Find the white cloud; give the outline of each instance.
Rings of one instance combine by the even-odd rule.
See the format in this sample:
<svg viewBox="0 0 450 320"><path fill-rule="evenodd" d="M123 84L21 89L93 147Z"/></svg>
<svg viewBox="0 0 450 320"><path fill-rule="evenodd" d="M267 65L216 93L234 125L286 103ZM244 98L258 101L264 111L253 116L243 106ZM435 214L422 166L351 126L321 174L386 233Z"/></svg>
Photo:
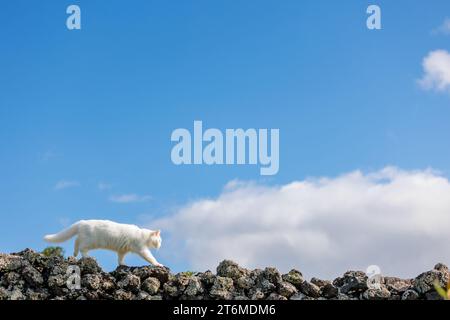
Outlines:
<svg viewBox="0 0 450 320"><path fill-rule="evenodd" d="M445 50L438 50L430 52L424 59L423 62L424 76L419 80L419 84L425 89L427 90L446 91L450 91L450 53Z"/></svg>
<svg viewBox="0 0 450 320"><path fill-rule="evenodd" d="M58 182L57 182L54 188L56 189L54 190L61 190L69 188L78 187L80 186L80 183L78 181L74 181L62 180Z"/></svg>
<svg viewBox="0 0 450 320"><path fill-rule="evenodd" d="M110 190L112 187L112 185L108 183L103 182L99 182L97 186L100 191Z"/></svg>
<svg viewBox="0 0 450 320"><path fill-rule="evenodd" d="M123 195L115 195L110 197L110 201L118 203L128 203L145 202L150 201L152 197L148 195L127 194L121 194Z"/></svg>
<svg viewBox="0 0 450 320"><path fill-rule="evenodd" d="M450 35L450 19L448 18L446 18L442 25L437 28L438 29L433 30L433 34L441 34Z"/></svg>
<svg viewBox="0 0 450 320"><path fill-rule="evenodd" d="M379 171L366 174L357 171L334 178L324 178L298 181L282 186L272 187L234 182L226 187L220 196L214 199L198 200L183 207L170 216L152 221L150 228L162 228L165 241L161 253L167 262L186 261L196 270L214 269L222 259L232 259L249 268L275 266L286 272L295 266L307 275L333 278L350 269L364 270L367 266L375 264L380 266L384 274L412 277L423 271L431 268L437 262L450 262L450 182L434 171L404 171L389 167Z"/></svg>

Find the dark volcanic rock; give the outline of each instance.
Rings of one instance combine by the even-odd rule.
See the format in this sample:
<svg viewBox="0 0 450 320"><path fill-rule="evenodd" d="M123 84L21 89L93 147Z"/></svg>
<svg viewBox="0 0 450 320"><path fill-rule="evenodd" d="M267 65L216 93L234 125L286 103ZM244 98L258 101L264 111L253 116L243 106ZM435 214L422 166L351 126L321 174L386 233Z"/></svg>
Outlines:
<svg viewBox="0 0 450 320"><path fill-rule="evenodd" d="M416 290L410 289L409 289L405 291L402 296L402 300L417 300L419 299L419 295Z"/></svg>
<svg viewBox="0 0 450 320"><path fill-rule="evenodd" d="M299 288L302 293L309 297L315 298L319 298L320 296L320 292L321 292L320 288L316 285L307 281L304 281L300 286L300 288Z"/></svg>
<svg viewBox="0 0 450 320"><path fill-rule="evenodd" d="M413 286L416 291L421 295L434 291L434 283L438 283L442 287L446 287L446 286L450 279L448 268L442 264L437 264L433 270L425 272L421 274L413 280Z"/></svg>
<svg viewBox="0 0 450 320"><path fill-rule="evenodd" d="M379 289L369 289L364 292L363 295L362 295L365 300L386 300L390 298L391 297L391 293L390 292L386 287L387 286L382 285Z"/></svg>
<svg viewBox="0 0 450 320"><path fill-rule="evenodd" d="M393 277L383 277L379 287L368 287L366 274L360 271L350 271L333 281L323 280L316 278L306 281L300 271L294 270L282 275L274 268L248 270L229 260L222 261L217 268L217 274L207 271L194 274L189 272L172 274L168 268L151 266L137 267L121 266L109 273L103 272L93 257L78 260L72 257L65 259L59 256L48 257L29 249L13 254L0 254L0 300L155 300L168 299L191 300L197 299L274 300L383 300L437 300L442 299L434 289L435 282L445 288L450 279L449 269L444 264L437 264L432 270L422 273L414 279L401 279ZM68 287L75 275L70 267L80 271L78 281L80 288Z"/></svg>
<svg viewBox="0 0 450 320"><path fill-rule="evenodd" d="M228 260L223 260L225 261L221 262L217 268L217 275L223 277L227 277L232 279L236 281L241 278L249 275L249 271L246 269L241 267L236 263L232 261Z"/></svg>
<svg viewBox="0 0 450 320"><path fill-rule="evenodd" d="M340 278L338 278L333 281L333 285L339 288L339 291L344 294L353 295L358 295L362 293L368 289L367 282L368 278L364 272L358 271L348 271Z"/></svg>
<svg viewBox="0 0 450 320"><path fill-rule="evenodd" d="M143 290L145 290L148 294L153 295L157 294L159 290L161 285L160 281L156 278L152 277L148 277L148 278L144 280L141 286Z"/></svg>
<svg viewBox="0 0 450 320"><path fill-rule="evenodd" d="M294 295L297 294L298 291L296 287L292 284L284 281L279 284L278 293L282 296L289 298Z"/></svg>
<svg viewBox="0 0 450 320"><path fill-rule="evenodd" d="M386 287L392 294L396 294L400 295L402 294L411 287L412 281L411 279L405 280L393 277L384 277L384 283Z"/></svg>
<svg viewBox="0 0 450 320"><path fill-rule="evenodd" d="M324 285L321 289L321 296L322 296L327 299L330 299L338 297L339 291L340 290L336 287L330 282L330 283Z"/></svg>
<svg viewBox="0 0 450 320"><path fill-rule="evenodd" d="M322 289L324 287L329 284L331 284L331 281L319 279L317 278L312 278L310 282L315 285Z"/></svg>
<svg viewBox="0 0 450 320"><path fill-rule="evenodd" d="M119 282L117 282L118 287L127 291L132 291L130 292L136 293L139 291L141 283L139 277L135 275L131 274L128 274L122 278Z"/></svg>
<svg viewBox="0 0 450 320"><path fill-rule="evenodd" d="M162 284L166 283L169 279L170 274L170 270L168 268L162 267L145 266L143 267L137 268L133 268L132 273L140 277L141 281L142 281L150 277L152 277L158 279L161 284Z"/></svg>
<svg viewBox="0 0 450 320"><path fill-rule="evenodd" d="M304 281L304 280L303 276L301 272L294 269L289 272L289 273L282 276L282 278L283 280L292 284L298 288Z"/></svg>
<svg viewBox="0 0 450 320"><path fill-rule="evenodd" d="M211 297L217 299L223 300L227 300L232 299L233 295L232 293L233 291L233 280L230 278L223 277L217 276L213 285L210 292Z"/></svg>
<svg viewBox="0 0 450 320"><path fill-rule="evenodd" d="M90 257L86 257L88 258L82 258L78 261L77 265L80 267L81 273L90 274L98 273L102 271L100 267L98 265L95 259Z"/></svg>

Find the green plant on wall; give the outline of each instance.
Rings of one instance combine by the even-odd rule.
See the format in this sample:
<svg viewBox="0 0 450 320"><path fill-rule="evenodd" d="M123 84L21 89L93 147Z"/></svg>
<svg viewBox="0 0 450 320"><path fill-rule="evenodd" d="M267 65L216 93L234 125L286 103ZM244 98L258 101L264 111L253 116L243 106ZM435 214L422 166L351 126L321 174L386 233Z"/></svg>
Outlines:
<svg viewBox="0 0 450 320"><path fill-rule="evenodd" d="M442 288L437 280L436 282L435 280L434 286L436 290L441 297L446 300L450 300L450 282L448 283L446 288Z"/></svg>
<svg viewBox="0 0 450 320"><path fill-rule="evenodd" d="M64 250L62 247L54 246L56 247L51 246L46 248L42 251L42 254L48 257L55 256L64 256Z"/></svg>

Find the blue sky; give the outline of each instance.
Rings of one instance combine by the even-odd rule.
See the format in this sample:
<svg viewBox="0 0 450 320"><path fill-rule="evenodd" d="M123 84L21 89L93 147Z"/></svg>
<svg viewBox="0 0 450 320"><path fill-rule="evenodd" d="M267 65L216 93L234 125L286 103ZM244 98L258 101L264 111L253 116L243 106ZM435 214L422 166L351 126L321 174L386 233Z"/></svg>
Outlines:
<svg viewBox="0 0 450 320"><path fill-rule="evenodd" d="M423 76L422 61L433 50L450 50L448 35L433 32L450 16L450 3L444 0L424 1L194 1L91 1L10 1L3 3L0 12L0 178L0 251L12 252L28 247L44 249L43 235L57 231L67 224L83 218L109 219L127 223L144 224L151 219L164 216L191 201L217 196L228 182L235 179L271 185L279 185L309 177L334 176L357 169L368 171L391 165L407 170L433 168L448 177L450 170L450 125L449 91L438 92L421 88L417 81ZM192 128L194 120L202 120L206 128L280 128L280 172L274 177L261 177L257 166L173 166L170 157L172 131L177 128ZM371 31L366 28L366 7L373 2L381 6L383 30ZM82 30L68 31L65 24L69 4L78 4L82 11ZM133 194L144 198L134 203L116 203L110 197ZM107 268L113 268L116 258L111 253L94 253ZM176 270L190 266L185 262L161 261ZM57 182L73 182L66 188L56 188ZM130 264L144 264L140 259L127 258ZM100 191L99 182L109 186ZM63 245L71 253L71 243Z"/></svg>

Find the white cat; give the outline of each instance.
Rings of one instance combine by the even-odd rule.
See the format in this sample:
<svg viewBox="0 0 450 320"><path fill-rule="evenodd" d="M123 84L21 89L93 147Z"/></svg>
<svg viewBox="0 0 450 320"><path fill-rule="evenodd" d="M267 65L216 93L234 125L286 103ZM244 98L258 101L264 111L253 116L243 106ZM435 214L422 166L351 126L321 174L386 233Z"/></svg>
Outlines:
<svg viewBox="0 0 450 320"><path fill-rule="evenodd" d="M146 229L142 229L134 225L121 224L105 220L82 220L77 222L67 229L53 235L46 235L43 239L49 242L58 243L63 242L77 235L75 242L74 255L76 257L80 250L83 257L87 256L89 250L98 249L107 249L117 252L119 265L124 265L124 258L127 253L131 252L139 255L148 262L159 267L164 267L153 256L148 248L154 248L159 249L162 242L160 231L154 231Z"/></svg>

